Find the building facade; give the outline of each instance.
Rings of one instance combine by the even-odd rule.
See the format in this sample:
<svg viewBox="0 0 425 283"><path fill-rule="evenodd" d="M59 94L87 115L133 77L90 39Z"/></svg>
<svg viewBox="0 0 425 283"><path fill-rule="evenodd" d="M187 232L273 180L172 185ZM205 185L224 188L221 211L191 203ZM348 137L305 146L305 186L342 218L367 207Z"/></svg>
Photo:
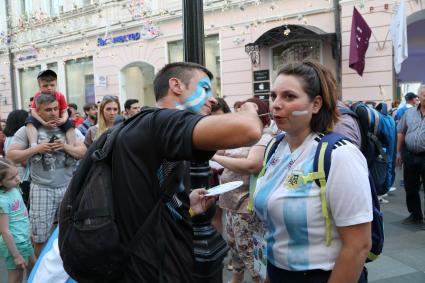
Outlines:
<svg viewBox="0 0 425 283"><path fill-rule="evenodd" d="M393 66L393 52L389 30L392 14L397 5L397 1L374 0L369 1L293 0L270 1L266 0L204 0L204 16L206 65L215 75L214 86L217 94L226 98L230 105L254 94L267 100L271 84L280 66L309 57L318 60L330 68L339 79L343 100L370 100L390 102L400 92L397 87L402 83L422 81L421 72L415 70L418 60L425 60L421 50L425 48L422 38L422 1L406 0L409 28L414 31L409 36L409 55L411 45L416 50L403 65L401 74L395 74ZM58 89L66 95L68 101L76 103L80 107L87 102L96 102L106 95L117 95L123 103L127 98L137 98L145 105L154 105L153 82L154 73L167 63L183 60L182 8L180 0L77 0L73 1L57 0L2 0L0 4L0 108L3 119L14 108L27 109L30 97L38 90L36 78L39 71L48 68L58 72ZM348 59L353 6L357 7L373 31L366 57L366 67L362 78L348 67Z"/></svg>

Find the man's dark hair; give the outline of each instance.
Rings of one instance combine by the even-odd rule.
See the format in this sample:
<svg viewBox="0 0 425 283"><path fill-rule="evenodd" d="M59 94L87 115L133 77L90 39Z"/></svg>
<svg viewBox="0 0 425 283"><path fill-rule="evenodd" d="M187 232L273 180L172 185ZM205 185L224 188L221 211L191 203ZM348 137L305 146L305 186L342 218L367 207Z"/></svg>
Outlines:
<svg viewBox="0 0 425 283"><path fill-rule="evenodd" d="M28 112L24 110L15 110L11 112L10 112L8 116L7 115L6 125L3 131L6 137L11 137L15 134L18 129L25 125L25 120L26 120L28 116Z"/></svg>
<svg viewBox="0 0 425 283"><path fill-rule="evenodd" d="M129 99L125 101L124 105L124 109L126 110L131 108L131 104L132 105L136 103L139 103L139 100L135 99Z"/></svg>
<svg viewBox="0 0 425 283"><path fill-rule="evenodd" d="M41 95L36 98L36 109L38 110L42 104L48 104L52 103L56 101L56 98L50 94L42 93Z"/></svg>
<svg viewBox="0 0 425 283"><path fill-rule="evenodd" d="M156 101L158 101L167 95L169 88L169 80L172 78L176 78L183 82L187 86L190 82L192 75L193 71L197 70L206 73L208 77L212 80L213 79L213 75L208 69L201 65L195 63L187 62L176 62L165 65L156 75L153 84Z"/></svg>
<svg viewBox="0 0 425 283"><path fill-rule="evenodd" d="M83 109L84 113L88 111L92 108L94 107L97 108L97 105L94 103L86 103L83 107Z"/></svg>
<svg viewBox="0 0 425 283"><path fill-rule="evenodd" d="M68 107L71 108L76 109L74 110L78 110L78 106L74 103L68 103Z"/></svg>

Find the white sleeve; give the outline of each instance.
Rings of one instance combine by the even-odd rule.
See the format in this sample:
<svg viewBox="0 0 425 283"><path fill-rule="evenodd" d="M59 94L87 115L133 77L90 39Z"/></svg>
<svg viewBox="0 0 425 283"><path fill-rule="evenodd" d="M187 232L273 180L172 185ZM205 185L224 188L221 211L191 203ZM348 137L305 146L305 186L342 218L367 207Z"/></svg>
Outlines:
<svg viewBox="0 0 425 283"><path fill-rule="evenodd" d="M373 218L372 205L372 201L368 173L367 162L360 150L356 148L353 144L349 144L340 146L333 150L331 160L331 165L327 183L326 195L327 195L328 206L334 222L337 227L342 227L371 222Z"/></svg>

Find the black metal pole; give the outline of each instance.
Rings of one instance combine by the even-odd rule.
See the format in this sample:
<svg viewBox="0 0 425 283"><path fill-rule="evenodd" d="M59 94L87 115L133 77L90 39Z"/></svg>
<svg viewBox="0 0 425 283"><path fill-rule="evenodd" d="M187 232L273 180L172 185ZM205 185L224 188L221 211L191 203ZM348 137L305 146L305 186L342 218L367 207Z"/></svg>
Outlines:
<svg viewBox="0 0 425 283"><path fill-rule="evenodd" d="M11 18L12 13L11 12L11 8L9 0L5 0L6 18L7 25L6 34L10 34L10 38L6 38L6 40L10 41L8 43L7 53L8 52L9 63L10 85L12 101L12 105L13 109L17 109L16 100L17 100L16 93L16 87L15 82L16 82L14 69L14 55L10 46L11 42L12 21Z"/></svg>
<svg viewBox="0 0 425 283"><path fill-rule="evenodd" d="M183 19L184 57L184 61L197 63L201 65L205 65L204 33L203 10L203 0L183 0Z"/></svg>

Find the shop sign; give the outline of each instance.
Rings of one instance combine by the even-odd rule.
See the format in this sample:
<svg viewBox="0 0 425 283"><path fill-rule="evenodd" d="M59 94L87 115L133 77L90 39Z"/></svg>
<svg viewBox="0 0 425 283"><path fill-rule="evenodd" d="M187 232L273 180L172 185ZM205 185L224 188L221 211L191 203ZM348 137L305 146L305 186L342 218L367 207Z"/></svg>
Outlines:
<svg viewBox="0 0 425 283"><path fill-rule="evenodd" d="M255 94L254 96L261 100L268 102L270 95L268 94Z"/></svg>
<svg viewBox="0 0 425 283"><path fill-rule="evenodd" d="M269 70L258 70L253 72L254 80L255 81L268 81L270 79L270 75Z"/></svg>
<svg viewBox="0 0 425 283"><path fill-rule="evenodd" d="M270 91L270 82L257 82L259 83L254 83L254 94L263 93L269 93Z"/></svg>
<svg viewBox="0 0 425 283"><path fill-rule="evenodd" d="M22 61L32 59L34 59L38 57L34 54L31 55L23 56L22 57L18 57L18 61Z"/></svg>
<svg viewBox="0 0 425 283"><path fill-rule="evenodd" d="M123 43L129 41L136 41L141 39L141 35L139 32L135 32L130 34L117 36L112 38L106 38L104 39L99 37L97 40L97 45L100 46L105 46L112 43Z"/></svg>

